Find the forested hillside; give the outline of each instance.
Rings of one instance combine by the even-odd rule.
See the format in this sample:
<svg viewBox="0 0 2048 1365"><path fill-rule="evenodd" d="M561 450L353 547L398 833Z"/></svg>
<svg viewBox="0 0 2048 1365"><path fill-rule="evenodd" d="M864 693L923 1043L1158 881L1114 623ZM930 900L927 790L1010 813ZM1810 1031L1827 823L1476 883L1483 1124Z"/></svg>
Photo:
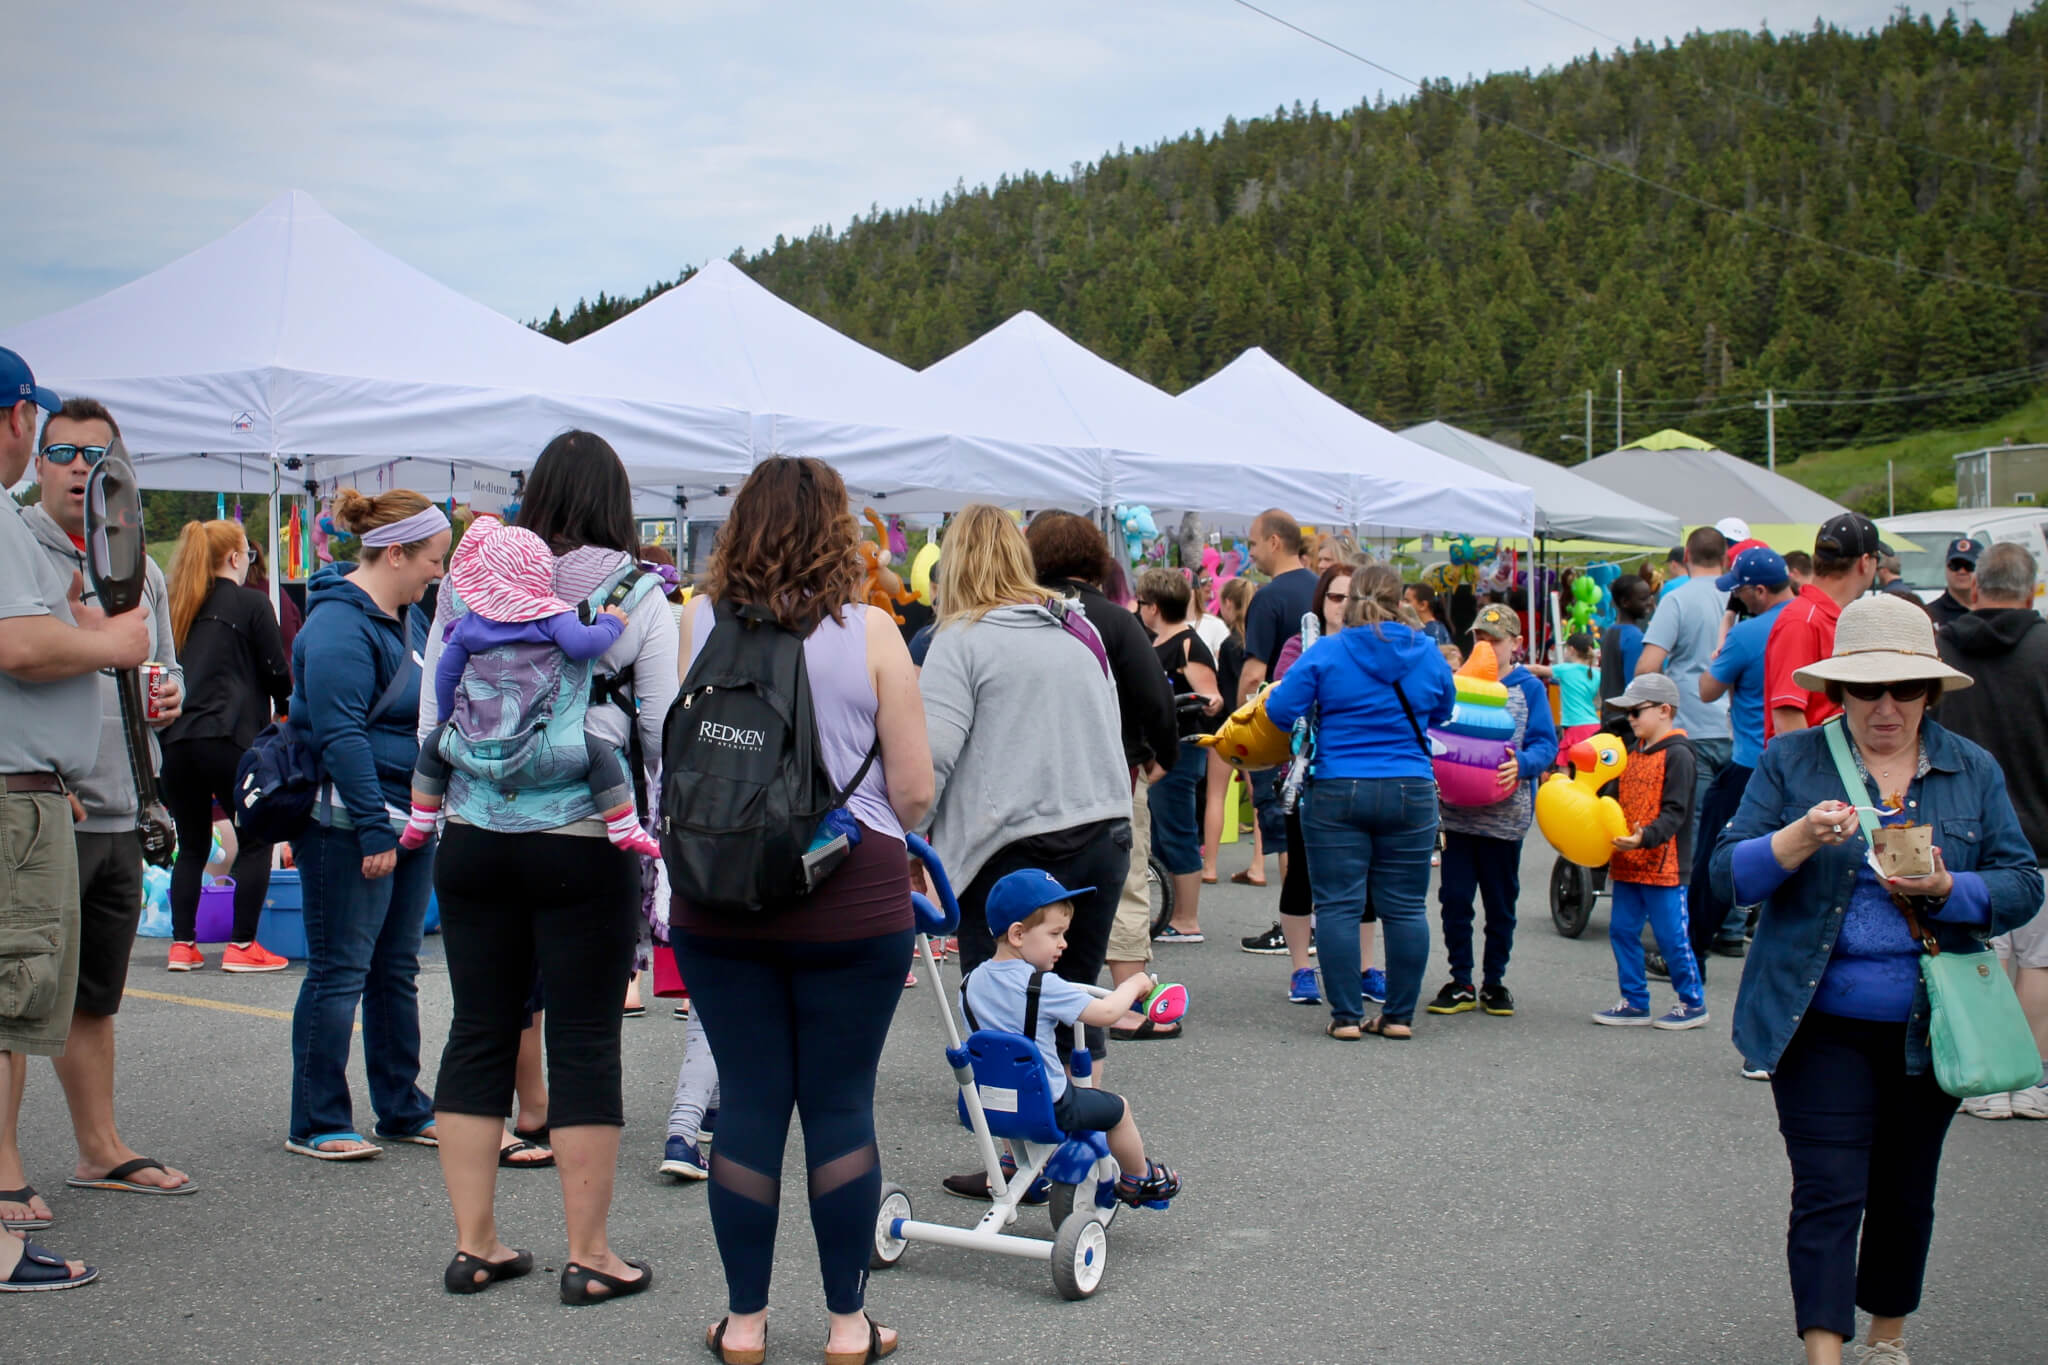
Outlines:
<svg viewBox="0 0 2048 1365"><path fill-rule="evenodd" d="M1175 392L1209 375L1251 343L1262 345L1333 395L1390 426L1443 416L1557 459L1578 458L1585 388L1596 391L1597 445L1612 439L1615 370L1623 370L1629 435L1677 425L1761 460L1764 416L1749 405L1769 387L1799 404L1777 415L1781 456L1930 426L1979 422L2041 390L2048 367L2048 213L2041 186L2048 107L2048 0L1996 33L1902 14L1880 32L1720 33L1584 59L1542 74L1510 73L1335 113L1299 106L1075 166L1067 175L1024 173L917 208L881 211L735 261L784 298L911 366L924 366L1028 307L1114 361ZM564 340L591 332L667 286L631 300L601 296L539 325Z"/></svg>

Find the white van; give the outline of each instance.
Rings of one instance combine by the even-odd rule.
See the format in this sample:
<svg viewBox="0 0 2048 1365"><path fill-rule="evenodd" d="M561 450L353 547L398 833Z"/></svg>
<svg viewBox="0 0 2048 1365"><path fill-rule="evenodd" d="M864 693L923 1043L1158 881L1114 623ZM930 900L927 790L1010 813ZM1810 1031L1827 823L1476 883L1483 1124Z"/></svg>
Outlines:
<svg viewBox="0 0 2048 1365"><path fill-rule="evenodd" d="M1949 543L1967 536L1987 546L1998 543L2019 543L2034 556L2038 570L2033 603L2040 610L2048 600L2048 508L1977 508L1922 512L1879 519L1876 523L1882 533L1895 533L1921 547L1916 550L1898 549L1903 579L1928 602L1941 595L1946 586L1946 560Z"/></svg>

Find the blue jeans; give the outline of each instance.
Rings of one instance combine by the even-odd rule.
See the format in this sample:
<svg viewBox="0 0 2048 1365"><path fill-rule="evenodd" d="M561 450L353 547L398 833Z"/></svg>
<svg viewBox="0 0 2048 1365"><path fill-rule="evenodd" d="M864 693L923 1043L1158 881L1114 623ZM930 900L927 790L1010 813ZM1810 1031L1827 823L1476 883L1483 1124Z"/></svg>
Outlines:
<svg viewBox="0 0 2048 1365"><path fill-rule="evenodd" d="M1201 834L1197 826L1196 790L1206 775L1208 749L1184 740L1174 763L1165 776L1149 786L1146 794L1151 820L1152 849L1171 875L1188 875L1202 870Z"/></svg>
<svg viewBox="0 0 2048 1365"><path fill-rule="evenodd" d="M1670 980L1681 1002L1690 1007L1704 1003L1700 976L1689 938L1685 886L1661 887L1621 881L1611 881L1610 940L1616 961L1621 996L1631 1007L1648 1009L1649 999L1642 934L1647 919L1670 974Z"/></svg>
<svg viewBox="0 0 2048 1365"><path fill-rule="evenodd" d="M388 1135L416 1132L433 1118L430 1101L418 1084L421 1042L416 983L425 912L432 885L434 846L398 851L395 873L372 881L361 875L362 855L353 830L315 825L293 842L302 885L308 961L292 1022L292 1079L290 1136L297 1139L354 1130L347 1066L358 1002L361 1006L366 1077L379 1132Z"/></svg>
<svg viewBox="0 0 2048 1365"><path fill-rule="evenodd" d="M1302 800L1301 826L1316 913L1324 990L1336 1021L1357 1023L1364 1015L1358 928L1369 893L1383 931L1387 997L1382 1014L1389 1023L1411 1023L1418 1000L1429 947L1426 895L1439 815L1436 783L1430 778L1314 779Z"/></svg>
<svg viewBox="0 0 2048 1365"><path fill-rule="evenodd" d="M1511 955L1516 921L1522 841L1488 837L1451 830L1446 833L1439 889L1440 912L1451 981L1469 988L1473 983L1473 933L1476 897L1484 904L1483 984L1489 987L1502 985Z"/></svg>

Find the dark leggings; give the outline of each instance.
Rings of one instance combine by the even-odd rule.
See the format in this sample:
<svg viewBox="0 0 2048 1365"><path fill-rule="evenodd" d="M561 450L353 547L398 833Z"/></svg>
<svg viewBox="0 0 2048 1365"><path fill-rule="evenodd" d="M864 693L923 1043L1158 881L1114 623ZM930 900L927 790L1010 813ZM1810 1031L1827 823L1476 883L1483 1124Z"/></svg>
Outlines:
<svg viewBox="0 0 2048 1365"><path fill-rule="evenodd" d="M442 836L434 871L454 1012L435 1087L434 1108L440 1112L495 1117L507 1115L513 1099L520 1034L530 1022L537 964L545 995L544 1026L551 1126L622 1125L621 1006L631 971L640 920L639 859L602 838L546 833L504 834L452 822Z"/></svg>
<svg viewBox="0 0 2048 1365"><path fill-rule="evenodd" d="M720 1118L711 1160L709 1210L728 1285L730 1313L755 1313L767 1308L779 1207L782 1163L792 1111L800 1115L804 1135L810 1212L829 1312L861 1312L882 1182L873 1113L877 1067L910 962L912 933L908 930L842 942L804 942L677 933L674 950L720 1070Z"/></svg>
<svg viewBox="0 0 2048 1365"><path fill-rule="evenodd" d="M213 836L213 809L217 801L223 811L233 812L236 770L244 751L229 738L173 741L162 745L162 782L166 804L176 828L177 852L169 891L174 941L195 942L198 903ZM241 841L230 872L234 882L234 911L230 942L245 943L254 940L270 878L272 845Z"/></svg>

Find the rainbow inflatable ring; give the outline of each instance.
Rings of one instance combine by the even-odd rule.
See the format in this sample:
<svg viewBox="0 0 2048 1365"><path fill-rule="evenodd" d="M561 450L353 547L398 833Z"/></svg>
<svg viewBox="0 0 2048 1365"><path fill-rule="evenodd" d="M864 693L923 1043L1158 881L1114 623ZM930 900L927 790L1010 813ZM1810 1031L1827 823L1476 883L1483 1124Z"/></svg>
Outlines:
<svg viewBox="0 0 2048 1365"><path fill-rule="evenodd" d="M1513 794L1514 786L1502 787L1497 771L1507 757L1516 726L1507 706L1507 688L1500 682L1497 657L1491 642L1481 637L1474 641L1472 654L1455 675L1456 701L1451 718L1442 726L1428 729L1433 766L1443 803L1453 806L1480 807L1495 804Z"/></svg>

